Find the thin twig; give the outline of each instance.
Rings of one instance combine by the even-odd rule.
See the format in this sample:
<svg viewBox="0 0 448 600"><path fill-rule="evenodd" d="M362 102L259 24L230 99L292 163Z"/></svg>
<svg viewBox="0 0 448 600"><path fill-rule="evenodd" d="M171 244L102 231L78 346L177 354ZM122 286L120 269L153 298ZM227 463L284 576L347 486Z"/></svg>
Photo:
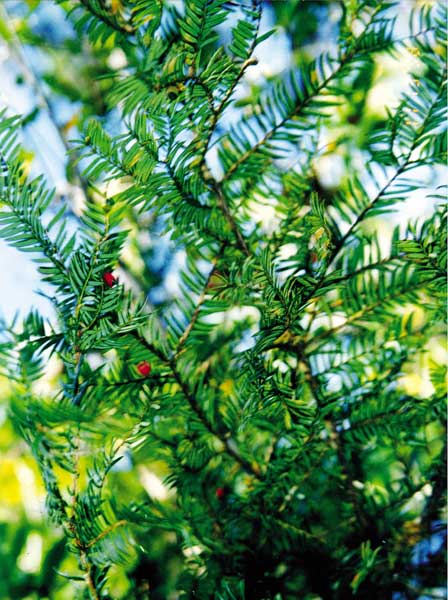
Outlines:
<svg viewBox="0 0 448 600"><path fill-rule="evenodd" d="M251 254L246 243L238 225L235 220L229 208L224 195L221 185L217 182L213 180L212 186L218 198L218 204L231 229L235 236L238 246L242 252L248 256Z"/></svg>
<svg viewBox="0 0 448 600"><path fill-rule="evenodd" d="M89 3L85 0L79 0L83 6L86 12L90 13L105 24L111 28L115 31L120 33L123 35L131 35L136 33L137 29L126 22L118 23L112 19L109 15L99 10L95 10L91 3Z"/></svg>
<svg viewBox="0 0 448 600"><path fill-rule="evenodd" d="M212 267L208 275L201 293L199 297L194 311L190 321L179 340L176 351L175 356L177 358L186 342L199 316L200 310L206 298L211 280L216 271L216 265L226 246L226 244L222 244L222 245L214 259L212 261Z"/></svg>
<svg viewBox="0 0 448 600"><path fill-rule="evenodd" d="M78 536L75 523L71 520L68 524L68 527L73 537L76 546L78 550L82 569L83 569L84 573L84 578L90 593L93 600L100 600L100 596L97 590L92 574L92 566L88 558L86 551L86 547L82 543Z"/></svg>
<svg viewBox="0 0 448 600"><path fill-rule="evenodd" d="M189 386L184 380L178 368L176 356L168 357L145 338L136 331L131 334L136 339L160 360L169 367L176 382L179 386L190 407L200 421L210 434L218 438L222 443L227 453L231 456L249 473L259 479L262 478L261 470L258 464L254 462L250 462L241 456L236 444L229 434L223 434L214 428Z"/></svg>
<svg viewBox="0 0 448 600"><path fill-rule="evenodd" d="M122 519L109 526L109 527L104 530L95 538L85 545L86 550L87 549L94 545L99 541L105 537L111 532L119 527L129 524L127 520Z"/></svg>
<svg viewBox="0 0 448 600"><path fill-rule="evenodd" d="M205 167L206 155L209 149L212 136L214 132L220 116L225 106L248 67L257 64L257 59L250 57L243 63L237 76L227 90L221 101L217 107L213 107L211 121L209 125L209 133L203 145L201 160L199 166L202 171Z"/></svg>
<svg viewBox="0 0 448 600"><path fill-rule="evenodd" d="M303 99L300 103L296 105L292 113L285 117L271 129L253 146L239 157L231 166L222 178L221 183L230 179L240 166L244 162L262 146L274 136L278 129L284 126L286 122L298 114L324 89L358 53L362 54L365 50L356 46L358 42L363 39L363 33L356 38L355 43L340 60L339 65L336 70L331 73L320 85L316 87L313 94ZM380 6L372 13L370 22L366 24L364 31L366 31L375 18L376 14L380 10ZM423 33L428 33L428 29L408 37L412 39ZM403 38L394 42L401 43L408 38ZM379 48L371 48L370 50L381 49L381 45Z"/></svg>

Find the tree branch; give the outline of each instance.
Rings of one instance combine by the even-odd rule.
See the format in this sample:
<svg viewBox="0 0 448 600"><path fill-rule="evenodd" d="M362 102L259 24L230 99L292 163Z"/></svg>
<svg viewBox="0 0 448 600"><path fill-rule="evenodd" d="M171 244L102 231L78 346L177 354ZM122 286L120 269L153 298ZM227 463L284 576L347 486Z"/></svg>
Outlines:
<svg viewBox="0 0 448 600"><path fill-rule="evenodd" d="M174 379L179 386L191 409L207 431L221 441L227 453L231 456L249 473L259 479L261 478L261 470L257 463L247 461L240 453L234 441L229 434L222 434L213 427L189 386L183 379L181 374L178 369L176 355L170 358L165 356L162 352L149 342L140 334L133 332L132 335L137 340L160 360L169 367L173 375Z"/></svg>

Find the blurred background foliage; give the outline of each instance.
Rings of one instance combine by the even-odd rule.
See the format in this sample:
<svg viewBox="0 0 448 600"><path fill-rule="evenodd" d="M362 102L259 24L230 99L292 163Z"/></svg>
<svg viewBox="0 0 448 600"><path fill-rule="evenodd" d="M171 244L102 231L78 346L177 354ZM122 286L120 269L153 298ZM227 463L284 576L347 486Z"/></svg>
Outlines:
<svg viewBox="0 0 448 600"><path fill-rule="evenodd" d="M37 164L53 182L60 198L69 199L74 223L85 191L74 151L67 162L57 148L69 148L92 115L100 116L107 130L119 133L120 121L118 111L108 111L105 100L117 72L127 66L124 52L112 42L98 47L77 35L66 16L66 7L46 0L3 0L0 7L0 70L5 82L0 101L16 111L26 106L26 164ZM8 403L20 401L11 397L9 382L0 380L0 599L72 599L78 594L76 582L63 576L76 570L77 560L66 551L63 534L46 519L45 491L36 466L24 441L19 437L8 417ZM416 67L415 58L406 51L397 61L386 54L376 56L359 74L344 104L338 108L338 119L325 127L323 147L316 148L312 162L314 190L330 204L335 194L343 193L353 166L363 160L362 152L373 131L386 127L386 106L392 105L407 84L407 75ZM265 1L264 31L276 26L277 32L260 52L258 65L248 72L248 76L237 92L236 108L246 112L258 98L264 82L335 44L343 11L350 5L350 0ZM158 306L168 305L178 294L177 267L185 258L161 233L164 224L146 213L138 219L129 213L127 226L132 230L119 269L120 278L134 290L149 290L149 302ZM136 539L136 545L145 551L128 559L127 576L118 568L112 578L115 598L125 598L129 593L145 599L151 579L151 598L158 600L176 598L175 585L182 561L195 561L195 547L187 555L180 550L173 533L155 528ZM421 430L421 444L407 445L396 439L395 447L371 445L364 466L371 497L378 500L408 465L409 477L426 470L441 453L444 443L444 428L432 422ZM121 503L126 504L147 494L162 503L175 503L172 492L161 483L167 472L164 460L147 462L144 449L124 458L111 475ZM446 358L443 325L438 335L405 366L400 383L407 395L426 399L434 390L429 375L431 363L442 364ZM420 598L444 598L443 539L444 524L434 517L426 538L416 543L412 559L416 573L421 565L429 566L440 587ZM397 221L431 212L433 206L408 204L381 224L386 238ZM406 509L410 541L415 520L420 518L427 488L417 492ZM51 390L60 366L51 362L38 385ZM396 11L402 28L411 9L422 2L404 0ZM427 318L424 307L418 313L413 305L415 335ZM43 135L54 149L53 155L44 155L40 143ZM29 308L30 298L17 298L16 306L20 311ZM338 521L330 502L326 511L329 520ZM437 480L438 494L444 494L446 481ZM269 211L258 218L268 228ZM45 301L34 296L32 301L36 306ZM119 8L121 0L112 0L111 7ZM429 175L437 180L441 174L435 170ZM246 486L243 475L239 485ZM366 565L370 553L366 547Z"/></svg>

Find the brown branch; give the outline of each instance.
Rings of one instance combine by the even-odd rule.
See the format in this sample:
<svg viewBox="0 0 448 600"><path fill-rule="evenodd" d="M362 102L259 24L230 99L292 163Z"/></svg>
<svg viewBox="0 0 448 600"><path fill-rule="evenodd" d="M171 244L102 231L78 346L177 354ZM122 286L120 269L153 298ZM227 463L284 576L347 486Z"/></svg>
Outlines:
<svg viewBox="0 0 448 600"><path fill-rule="evenodd" d="M227 90L224 96L218 106L212 108L212 118L209 127L209 133L203 145L201 160L199 166L202 171L205 167L206 155L209 148L212 136L222 112L234 91L237 85L243 76L247 68L252 65L256 65L258 63L257 59L250 56L242 65L236 77Z"/></svg>
<svg viewBox="0 0 448 600"><path fill-rule="evenodd" d="M100 533L99 535L88 543L86 544L85 548L87 549L94 545L99 541L105 537L111 532L119 527L129 524L127 520L122 519L118 521L111 525Z"/></svg>
<svg viewBox="0 0 448 600"><path fill-rule="evenodd" d="M170 368L174 379L180 388L191 409L199 420L209 433L219 439L222 443L227 453L231 456L249 473L259 479L262 478L261 470L258 464L254 462L250 462L241 455L234 440L230 436L230 434L224 434L215 429L209 420L203 409L190 389L189 385L183 380L182 376L177 367L177 356L168 357L145 338L136 332L130 334L160 360Z"/></svg>
<svg viewBox="0 0 448 600"><path fill-rule="evenodd" d="M85 10L111 28L115 31L120 33L124 35L128 35L133 34L137 31L137 29L125 22L119 24L106 13L100 10L95 10L91 4L86 0L79 0L83 6Z"/></svg>
<svg viewBox="0 0 448 600"><path fill-rule="evenodd" d="M248 50L248 58L243 62L237 75L230 85L216 108L211 107L212 114L210 123L208 127L208 134L202 148L199 168L203 175L204 181L210 185L212 189L216 194L218 199L218 205L229 225L231 230L234 234L239 248L248 256L250 255L249 250L242 234L235 220L232 215L227 203L222 189L219 183L213 178L206 165L206 155L210 145L210 141L219 119L234 91L248 67L258 63L257 59L252 57L256 44L259 28L261 16L261 3L257 0L253 0L253 5L254 9L257 13L257 23L252 42Z"/></svg>
<svg viewBox="0 0 448 600"><path fill-rule="evenodd" d="M330 435L330 439L333 444L343 474L349 484L347 488L347 494L353 503L355 511L359 519L363 519L363 515L357 491L352 485L353 479L351 472L350 465L345 456L343 439L338 430L335 422L331 418L329 414L324 419ZM318 379L312 371L308 356L304 352L304 345L297 351L297 357L303 369L305 379L317 404L318 412L324 407L324 399L322 396ZM310 435L311 438L317 432L313 431ZM318 422L316 418L314 425Z"/></svg>
<svg viewBox="0 0 448 600"><path fill-rule="evenodd" d="M325 330L322 334L313 336L311 340L306 340L305 339L305 344L309 341L311 342L311 350L307 346L307 355L318 348L320 344L319 343L364 316L382 305L386 302L398 297L407 292L409 290L400 290L399 292L390 294L373 303L362 308L348 317L344 322L330 329ZM428 282L424 281L414 284L411 290L415 290L425 286ZM317 346L313 343L317 341Z"/></svg>
<svg viewBox="0 0 448 600"><path fill-rule="evenodd" d="M81 566L84 573L84 577L91 596L93 600L100 600L100 596L96 588L92 574L92 566L88 558L86 551L86 546L83 545L77 534L75 521L70 520L68 524L68 528L72 535L76 547L77 547L80 559Z"/></svg>
<svg viewBox="0 0 448 600"><path fill-rule="evenodd" d="M345 60L341 60L339 67L332 73L314 90L314 94L307 97L297 104L292 113L285 117L271 129L257 142L249 149L240 156L229 168L221 180L221 183L228 181L241 165L261 147L273 137L279 128L283 127L290 119L297 115L306 107L308 103L316 97L321 91L325 89L330 81L336 77L348 61L348 55Z"/></svg>
<svg viewBox="0 0 448 600"><path fill-rule="evenodd" d="M199 297L191 319L179 340L174 358L178 357L190 334L199 316L200 310L205 300L210 284L212 278L216 270L216 265L226 246L227 245L223 243L212 263L212 267L205 282L203 289Z"/></svg>
<svg viewBox="0 0 448 600"><path fill-rule="evenodd" d="M208 128L209 132L203 146L201 160L199 166L202 171L205 167L206 155L209 148L210 142L220 116L225 109L227 103L231 97L236 87L244 75L248 67L258 63L257 59L253 58L252 55L255 49L261 18L261 12L262 6L260 0L253 0L253 7L257 14L256 29L254 33L253 39L248 49L248 58L243 62L237 75L230 85L216 108L212 108L212 117Z"/></svg>
<svg viewBox="0 0 448 600"><path fill-rule="evenodd" d="M262 146L274 136L278 129L282 127L292 118L297 115L321 92L325 89L328 85L357 54L362 54L367 50L363 48L358 48L358 44L363 38L363 32L356 39L354 44L340 60L339 66L318 86L314 89L313 94L302 100L294 109L291 113L285 117L263 136L257 143L244 153L231 166L225 174L221 182L229 180L242 163L243 163ZM431 30L432 29L426 29L411 36L392 41L392 44L401 43L407 39L412 39ZM369 22L365 25L364 33L373 21L380 8L379 6L372 14ZM369 51L381 50L382 44L377 47L370 47Z"/></svg>
<svg viewBox="0 0 448 600"><path fill-rule="evenodd" d="M403 163L399 166L394 174L380 190L376 195L361 212L355 220L350 226L346 233L339 239L333 248L329 259L326 271L327 272L347 240L353 233L359 224L363 221L366 216L375 206L387 190L394 182L407 168L411 163L410 159L413 152L418 146L420 137L424 131L428 120L432 114L432 109L436 104L440 96L444 91L443 87L438 94L435 101L431 104L431 108L417 131L414 140L405 157ZM446 66L440 81L445 81L447 72ZM322 276L325 277L326 273Z"/></svg>
<svg viewBox="0 0 448 600"><path fill-rule="evenodd" d="M229 225L231 230L235 236L237 244L240 249L246 256L250 256L250 252L238 225L232 215L225 198L221 187L219 183L214 180L213 179L212 186L213 189L217 195L218 199L218 205L220 208Z"/></svg>

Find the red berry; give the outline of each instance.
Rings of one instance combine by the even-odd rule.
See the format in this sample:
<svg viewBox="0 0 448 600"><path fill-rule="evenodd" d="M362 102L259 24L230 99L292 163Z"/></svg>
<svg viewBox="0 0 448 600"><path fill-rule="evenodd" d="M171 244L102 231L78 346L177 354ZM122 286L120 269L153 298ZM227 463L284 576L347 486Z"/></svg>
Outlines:
<svg viewBox="0 0 448 600"><path fill-rule="evenodd" d="M105 272L103 275L103 280L105 284L109 287L112 287L117 281L117 280L114 275L110 272Z"/></svg>
<svg viewBox="0 0 448 600"><path fill-rule="evenodd" d="M150 374L151 370L151 366L149 362L145 360L138 363L137 368L138 372L143 376L146 377Z"/></svg>
<svg viewBox="0 0 448 600"><path fill-rule="evenodd" d="M216 489L216 496L218 499L222 499L225 495L225 489L222 487L220 487Z"/></svg>

